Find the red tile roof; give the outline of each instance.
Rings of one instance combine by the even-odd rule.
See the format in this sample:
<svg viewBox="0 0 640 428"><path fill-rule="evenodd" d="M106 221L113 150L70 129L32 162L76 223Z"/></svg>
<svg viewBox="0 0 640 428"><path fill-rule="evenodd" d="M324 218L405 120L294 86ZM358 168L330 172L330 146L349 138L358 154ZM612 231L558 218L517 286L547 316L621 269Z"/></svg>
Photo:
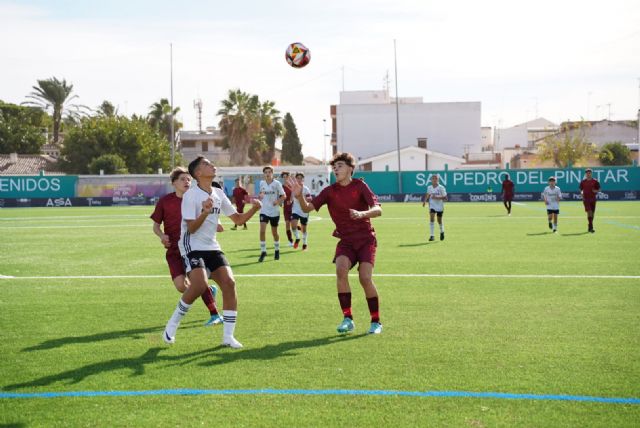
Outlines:
<svg viewBox="0 0 640 428"><path fill-rule="evenodd" d="M45 155L17 155L17 161L12 161L11 156L7 154L0 154L0 175L38 175L42 169L48 174L55 175L65 175L60 169L56 161L53 157Z"/></svg>

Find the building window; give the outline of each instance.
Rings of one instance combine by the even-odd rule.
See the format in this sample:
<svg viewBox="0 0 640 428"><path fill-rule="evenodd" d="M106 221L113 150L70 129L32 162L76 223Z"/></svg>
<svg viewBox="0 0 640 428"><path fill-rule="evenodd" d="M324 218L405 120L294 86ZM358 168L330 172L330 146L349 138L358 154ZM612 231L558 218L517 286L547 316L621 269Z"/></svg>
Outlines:
<svg viewBox="0 0 640 428"><path fill-rule="evenodd" d="M207 152L208 150L208 143L207 141L203 141L202 144L202 150L203 152Z"/></svg>
<svg viewBox="0 0 640 428"><path fill-rule="evenodd" d="M195 148L195 142L193 141L183 141L181 144L183 148Z"/></svg>

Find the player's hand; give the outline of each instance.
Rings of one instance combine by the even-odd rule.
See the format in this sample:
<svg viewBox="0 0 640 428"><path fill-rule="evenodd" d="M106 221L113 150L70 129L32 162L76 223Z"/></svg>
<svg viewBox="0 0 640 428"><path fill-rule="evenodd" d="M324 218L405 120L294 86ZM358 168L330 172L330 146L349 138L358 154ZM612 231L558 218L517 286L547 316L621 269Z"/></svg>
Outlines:
<svg viewBox="0 0 640 428"><path fill-rule="evenodd" d="M164 234L163 234L161 238L161 243L162 243L164 247L168 249L170 246L170 240L168 235Z"/></svg>
<svg viewBox="0 0 640 428"><path fill-rule="evenodd" d="M272 205L275 206L279 206L280 204L280 202L278 201L274 201Z"/></svg>
<svg viewBox="0 0 640 428"><path fill-rule="evenodd" d="M349 210L350 217L351 219L358 220L364 218L364 214L363 212L352 209Z"/></svg>
<svg viewBox="0 0 640 428"><path fill-rule="evenodd" d="M262 207L262 203L261 202L258 198L255 198L250 201L254 209L258 210Z"/></svg>
<svg viewBox="0 0 640 428"><path fill-rule="evenodd" d="M202 212L206 212L209 213L213 207L213 200L209 198L208 199L202 202Z"/></svg>
<svg viewBox="0 0 640 428"><path fill-rule="evenodd" d="M287 184L290 189L291 189L293 197L297 197L301 194L302 190L302 187L294 178L290 177L287 180Z"/></svg>
<svg viewBox="0 0 640 428"><path fill-rule="evenodd" d="M218 223L216 229L217 232L224 232L224 228L222 224L220 223Z"/></svg>

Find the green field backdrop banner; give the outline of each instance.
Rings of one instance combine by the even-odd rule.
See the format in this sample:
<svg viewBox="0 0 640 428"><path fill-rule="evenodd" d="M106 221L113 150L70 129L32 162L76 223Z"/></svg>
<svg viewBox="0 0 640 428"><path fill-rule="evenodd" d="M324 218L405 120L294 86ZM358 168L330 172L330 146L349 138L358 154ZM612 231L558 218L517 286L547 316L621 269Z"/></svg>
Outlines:
<svg viewBox="0 0 640 428"><path fill-rule="evenodd" d="M429 171L407 171L401 173L402 183L402 193L424 193L430 182L430 175L437 174L440 178L441 182L450 193L473 193L500 192L503 173L508 173L515 185L516 192L541 192L547 184L549 177L556 176L557 184L563 191L573 191L578 192L580 182L584 177L584 168L577 168L555 169L544 169L498 170L451 170ZM593 167L593 177L599 180L604 191L640 191L640 167L628 166L630 167ZM362 178L377 194L398 194L398 172L364 172L356 171L353 177ZM336 179L332 175L332 182Z"/></svg>
<svg viewBox="0 0 640 428"><path fill-rule="evenodd" d="M75 197L77 176L42 176L0 176L0 198L57 198L62 197L66 198Z"/></svg>

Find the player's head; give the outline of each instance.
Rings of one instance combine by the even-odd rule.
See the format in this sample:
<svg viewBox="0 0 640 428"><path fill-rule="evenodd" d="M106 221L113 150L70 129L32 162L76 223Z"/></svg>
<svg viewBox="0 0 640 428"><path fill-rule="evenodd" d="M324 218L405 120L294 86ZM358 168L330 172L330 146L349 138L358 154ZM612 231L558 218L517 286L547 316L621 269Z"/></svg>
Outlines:
<svg viewBox="0 0 640 428"><path fill-rule="evenodd" d="M299 184L303 184L304 182L305 174L301 172L297 172L295 175L295 177Z"/></svg>
<svg viewBox="0 0 640 428"><path fill-rule="evenodd" d="M280 174L280 178L284 179L285 181L290 175L291 174L287 171L282 171Z"/></svg>
<svg viewBox="0 0 640 428"><path fill-rule="evenodd" d="M509 179L510 179L510 175L506 173L502 176L503 181L505 181Z"/></svg>
<svg viewBox="0 0 640 428"><path fill-rule="evenodd" d="M190 187L191 181L191 177L187 169L183 167L179 166L171 170L170 177L171 183L175 190L183 193L187 191Z"/></svg>
<svg viewBox="0 0 640 428"><path fill-rule="evenodd" d="M337 180L339 181L347 177L347 171L348 173L348 177L352 176L354 171L356 162L354 157L351 153L343 152L339 152L335 154L330 162Z"/></svg>
<svg viewBox="0 0 640 428"><path fill-rule="evenodd" d="M548 183L550 185L548 186L555 187L556 182L556 178L553 176L552 176L548 179Z"/></svg>
<svg viewBox="0 0 640 428"><path fill-rule="evenodd" d="M431 182L433 186L437 186L438 184L439 179L438 175L434 174L431 177Z"/></svg>
<svg viewBox="0 0 640 428"><path fill-rule="evenodd" d="M263 171L264 177L268 180L274 179L273 178L273 168L270 166L265 166L262 171Z"/></svg>
<svg viewBox="0 0 640 428"><path fill-rule="evenodd" d="M236 178L234 182L235 182L236 187L241 187L242 183L241 184L241 180L240 178Z"/></svg>
<svg viewBox="0 0 640 428"><path fill-rule="evenodd" d="M215 176L216 168L208 159L201 155L200 155L189 164L188 169L190 175L197 180L206 178L213 179Z"/></svg>
<svg viewBox="0 0 640 428"><path fill-rule="evenodd" d="M587 168L585 171L586 177L587 179L591 179L592 177L592 170L591 168Z"/></svg>

